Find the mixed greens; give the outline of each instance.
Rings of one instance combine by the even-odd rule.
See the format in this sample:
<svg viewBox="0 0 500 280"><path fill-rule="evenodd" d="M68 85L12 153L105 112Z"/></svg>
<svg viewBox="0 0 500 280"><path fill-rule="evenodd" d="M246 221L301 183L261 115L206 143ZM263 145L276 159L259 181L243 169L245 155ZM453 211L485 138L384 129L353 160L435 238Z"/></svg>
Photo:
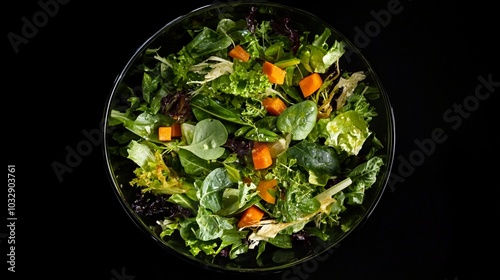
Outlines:
<svg viewBox="0 0 500 280"><path fill-rule="evenodd" d="M201 254L234 259L243 254L257 250L256 258L260 258L269 247L290 248L311 238L332 239L332 227L347 232L355 222L342 216L346 209L362 205L366 190L374 184L384 160L378 153L383 147L368 124L377 113L369 101L380 96L378 89L365 82L366 75L362 70L351 72L342 69L340 61L345 52L346 43L330 38L333 32L326 27L320 35L294 30L292 18L258 19L258 9L250 9L246 18L221 17L216 26L192 25L186 28L192 39L175 53L162 53L162 48L146 49L143 55L144 63L136 71L141 72L140 90L134 90L135 85L127 85L127 108L113 109L110 114L108 126L125 128L115 130L113 138L118 147L114 151L135 166L128 186L137 191L137 198L129 203L138 215L153 218L160 230L159 237L167 239L173 235L179 235L193 256ZM307 97L299 82L316 72L322 79ZM266 61L282 70L283 81L276 82L274 73L262 68ZM163 139L159 128L170 128L167 140ZM246 56L236 56L230 52L238 46ZM264 100L281 101L280 106L268 105ZM182 134L172 134L176 125Z"/></svg>

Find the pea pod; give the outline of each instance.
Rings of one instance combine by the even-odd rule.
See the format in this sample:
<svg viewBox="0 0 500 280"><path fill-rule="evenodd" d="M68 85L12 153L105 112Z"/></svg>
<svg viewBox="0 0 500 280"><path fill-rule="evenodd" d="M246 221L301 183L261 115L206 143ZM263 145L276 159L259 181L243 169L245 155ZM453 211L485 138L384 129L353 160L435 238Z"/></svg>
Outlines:
<svg viewBox="0 0 500 280"><path fill-rule="evenodd" d="M276 125L279 130L283 133L288 133L292 135L292 140L301 140L305 139L315 126L317 119L318 109L315 102L310 100L306 100L295 104L289 107L281 113L278 117Z"/></svg>
<svg viewBox="0 0 500 280"><path fill-rule="evenodd" d="M280 138L279 135L267 129L261 128L253 128L245 134L245 138L251 140L261 142L274 142L278 140Z"/></svg>
<svg viewBox="0 0 500 280"><path fill-rule="evenodd" d="M237 137L245 137L243 136L253 128L250 126L243 126L241 127L234 132L234 136Z"/></svg>
<svg viewBox="0 0 500 280"><path fill-rule="evenodd" d="M267 48L265 51L265 56L268 57L273 57L274 59L280 56L284 52L283 48L283 44L280 40L280 42L275 43Z"/></svg>
<svg viewBox="0 0 500 280"><path fill-rule="evenodd" d="M275 65L283 69L288 67L290 66L294 66L300 64L300 59L299 59L295 57L289 59L281 60L276 62Z"/></svg>

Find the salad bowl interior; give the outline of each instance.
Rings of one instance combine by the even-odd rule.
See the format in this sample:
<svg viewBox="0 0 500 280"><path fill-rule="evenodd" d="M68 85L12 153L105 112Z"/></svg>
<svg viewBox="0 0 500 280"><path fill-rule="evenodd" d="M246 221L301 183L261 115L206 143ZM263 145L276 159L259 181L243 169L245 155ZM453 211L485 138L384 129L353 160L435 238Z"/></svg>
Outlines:
<svg viewBox="0 0 500 280"><path fill-rule="evenodd" d="M149 38L134 54L115 81L104 111L104 154L111 184L126 213L137 226L168 252L185 260L209 269L236 272L275 272L302 263L338 246L347 236L367 219L375 208L387 185L393 161L395 144L395 125L389 98L373 68L357 48L332 26L306 11L278 4L268 3L235 3L204 6L170 22ZM175 224L183 214L189 217L188 203L171 207L181 199L201 203L192 209L211 215L222 210L207 200L221 200L228 196L226 192L207 198L210 185L199 172L191 182L191 196L178 190L157 191L155 196L154 188L138 178L138 162L147 160L148 154L142 141L154 142L150 147L160 147L164 155L176 149L182 150L179 154L193 153L207 162L218 163L218 174L204 175L218 182L227 180L221 176L236 160L234 155L231 165L227 151L220 157L213 156L219 149L199 151L200 147L189 149L176 146L163 146L156 131L163 117L153 122L147 118L140 119L139 114L156 106L156 113L164 112L169 103L165 101L169 91L168 85L162 88L154 75L161 67L168 68L169 62L166 58L173 53L178 55L206 27L213 31L218 30L221 19L229 19L233 22L283 22L286 18L283 31L292 42L294 37L286 29L297 31L297 35L310 33L309 42L329 29L329 35L323 45L330 47L337 42L343 42L343 54L335 61L338 65L337 72L363 73L363 84L367 86L376 98L369 99L367 104L372 107L369 124L369 134L361 148L349 151L356 156L338 154L333 157L333 161L351 162L349 167L342 167L343 170L353 169L357 163L373 158L379 159L377 169L363 189L347 194L349 186L333 195L334 201L344 201L339 218L327 227L327 221L320 222L321 234L314 230L291 233L288 227L280 237L294 239L280 243L273 234L274 242L262 237L254 240L247 240L242 230L231 230L235 227L229 221L237 221L244 210L234 211L222 218L213 217L225 231L201 230L199 225L189 229L206 240L188 240L186 231L180 230L182 223ZM184 120L192 123L188 128L194 129L204 118L185 111L174 117L167 114L166 120ZM221 128L211 124L205 124L205 132L193 130L199 135L215 134ZM326 188L322 181L318 170L315 175L315 185ZM184 165L170 158L166 165L179 166ZM300 139L288 138L286 142L289 148ZM309 166L308 157L301 157L302 167ZM254 195L241 203L248 205L258 197ZM193 217L188 219L191 223L202 222L200 216ZM239 43L236 34L227 50ZM245 191L244 187L234 184L232 190ZM246 169L235 172L242 176L251 172ZM212 141L227 141L228 138L213 137ZM219 61L232 61L232 57L224 56ZM325 168L326 172L339 172L330 167ZM225 129L230 138L236 132ZM195 137L185 146L194 146ZM247 236L256 229L247 227ZM292 172L289 176L290 181L295 180ZM217 123L227 125L227 119ZM261 200L258 205L270 204ZM203 108L201 100L196 106ZM300 101L290 101L288 106ZM225 147L225 142L215 148ZM232 243L231 238L241 239ZM206 236L218 236L212 240ZM242 37L247 33L242 32L238 35ZM140 107L147 102L149 107ZM131 148L131 142L135 143L135 148ZM308 242L299 242L304 238ZM142 149L143 153L136 152Z"/></svg>

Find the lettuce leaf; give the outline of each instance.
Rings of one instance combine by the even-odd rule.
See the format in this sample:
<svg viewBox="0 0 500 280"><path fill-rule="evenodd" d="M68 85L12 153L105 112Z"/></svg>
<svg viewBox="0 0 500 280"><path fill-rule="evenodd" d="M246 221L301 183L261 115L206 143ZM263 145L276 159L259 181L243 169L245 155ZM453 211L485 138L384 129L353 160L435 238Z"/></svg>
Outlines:
<svg viewBox="0 0 500 280"><path fill-rule="evenodd" d="M326 124L326 129L328 133L328 137L325 141L325 144L334 147L341 154L343 150L349 155L357 155L361 149L365 141L372 133L368 128L368 124L358 112L350 110L339 114Z"/></svg>
<svg viewBox="0 0 500 280"><path fill-rule="evenodd" d="M305 68L310 72L325 73L331 65L333 65L345 52L345 43L341 41L335 41L331 47L327 45L327 40L331 35L331 30L326 27L321 35L316 35L315 40L309 45L304 45L299 57Z"/></svg>
<svg viewBox="0 0 500 280"><path fill-rule="evenodd" d="M135 177L130 182L130 184L141 188L141 192L151 192L156 195L161 194L173 194L184 193L188 191L183 186L183 180L176 175L174 171L169 168L165 163L159 149L153 149L147 142L143 143L136 141L131 141L128 147L128 157L140 166L134 170Z"/></svg>

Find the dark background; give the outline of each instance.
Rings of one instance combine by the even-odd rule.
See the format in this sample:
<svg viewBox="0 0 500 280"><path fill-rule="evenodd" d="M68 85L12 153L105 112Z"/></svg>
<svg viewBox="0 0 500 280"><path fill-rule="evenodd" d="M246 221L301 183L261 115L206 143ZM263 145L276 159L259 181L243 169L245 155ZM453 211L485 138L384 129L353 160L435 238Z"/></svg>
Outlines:
<svg viewBox="0 0 500 280"><path fill-rule="evenodd" d="M498 143L492 137L498 127L494 113L500 87L498 64L498 24L494 18L494 9L478 1L461 4L443 1L430 2L405 0L361 1L304 1L293 4L329 22L359 47L378 73L391 100L396 122L396 149L392 182L383 195L376 209L364 225L356 229L335 252L326 259L279 274L264 276L223 274L205 270L176 259L158 247L134 225L122 209L107 177L99 135L105 104L115 78L142 43L169 21L211 1L124 1L115 5L94 1L42 1L20 1L2 8L3 48L3 135L8 164L16 164L16 273L8 273L6 279L30 275L55 279L174 279L200 276L206 279L411 279L481 279L494 269L498 253L494 249L498 242L493 240L496 218L495 175ZM60 179L51 164L67 162L68 148L76 149L89 140L95 141L90 150ZM8 39L13 34L22 35L25 23L39 19L37 30L25 30L25 41L16 46ZM8 253L6 229L0 230L2 272L7 271L5 258ZM43 19L41 3L57 3L57 9ZM447 139L438 142L432 140L434 129L443 129ZM359 30L366 30L367 26L379 26L361 41ZM392 5L398 6L398 12L384 18ZM490 87L483 87L478 76L490 81ZM428 151L424 151L419 142L426 142Z"/></svg>

